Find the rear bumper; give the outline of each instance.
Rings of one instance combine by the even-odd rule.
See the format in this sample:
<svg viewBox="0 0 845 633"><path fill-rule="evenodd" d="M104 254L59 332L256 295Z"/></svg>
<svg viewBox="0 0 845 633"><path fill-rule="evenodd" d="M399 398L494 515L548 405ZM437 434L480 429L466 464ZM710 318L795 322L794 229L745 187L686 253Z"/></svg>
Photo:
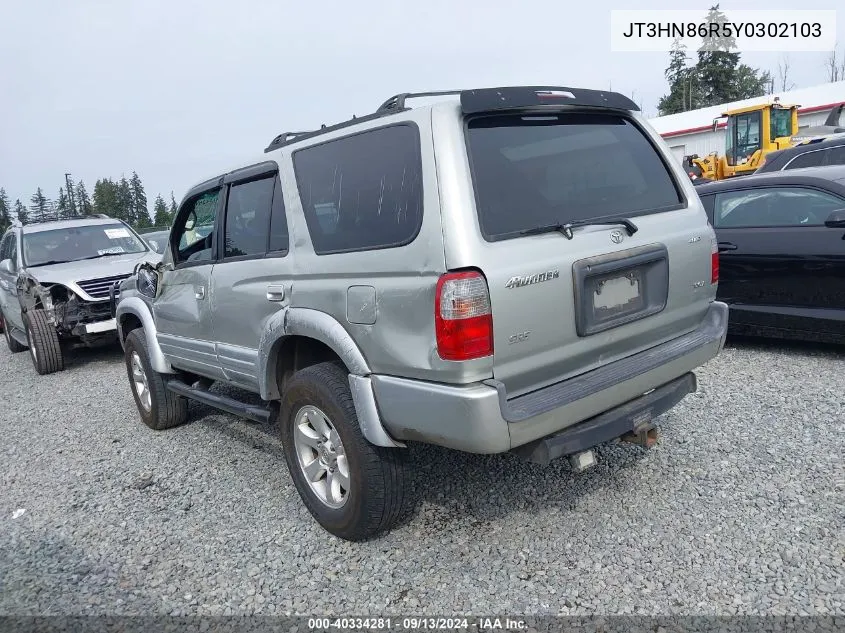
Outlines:
<svg viewBox="0 0 845 633"><path fill-rule="evenodd" d="M649 429L653 419L669 410L677 404L687 395L697 390L697 381L695 375L691 372L631 401L597 416L568 428L555 435L520 446L515 449L516 453L535 463L546 464L555 459L583 451L630 433L639 434Z"/></svg>
<svg viewBox="0 0 845 633"><path fill-rule="evenodd" d="M666 411L683 398L685 388L695 388L695 381L685 376L716 356L724 345L728 321L728 306L714 301L699 327L694 331L658 346L573 378L510 400L502 384L493 380L462 386L449 385L378 375L371 376L375 395L384 426L395 439L424 442L473 453L502 453L554 435L588 421L592 431L582 437L595 439L599 443L630 431L630 427L613 436L617 427L622 428L628 423L621 420L627 415L645 414L651 406L652 417ZM681 394L673 403L671 397L661 400L651 390ZM581 439L577 450L588 448ZM683 378L670 390L670 384Z"/></svg>

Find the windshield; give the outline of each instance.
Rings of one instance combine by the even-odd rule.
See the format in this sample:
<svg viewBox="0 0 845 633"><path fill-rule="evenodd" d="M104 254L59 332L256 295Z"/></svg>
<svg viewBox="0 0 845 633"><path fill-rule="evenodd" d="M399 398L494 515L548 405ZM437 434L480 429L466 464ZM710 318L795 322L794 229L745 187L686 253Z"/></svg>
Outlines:
<svg viewBox="0 0 845 633"><path fill-rule="evenodd" d="M620 115L579 113L536 116L508 115L487 116L470 121L467 132L480 224L485 238L492 241L517 236L519 232L537 226L635 215L677 208L682 201L674 181L658 151L632 121Z"/></svg>
<svg viewBox="0 0 845 633"><path fill-rule="evenodd" d="M23 234L23 259L26 266L39 266L50 262L62 263L97 257L102 257L110 255L140 253L148 250L141 240L121 223L71 227Z"/></svg>

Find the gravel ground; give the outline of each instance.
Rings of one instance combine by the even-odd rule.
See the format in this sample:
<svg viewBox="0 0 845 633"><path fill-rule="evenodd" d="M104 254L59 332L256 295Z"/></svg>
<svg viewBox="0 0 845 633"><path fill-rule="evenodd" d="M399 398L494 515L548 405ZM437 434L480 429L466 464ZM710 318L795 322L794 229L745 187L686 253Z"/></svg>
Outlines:
<svg viewBox="0 0 845 633"><path fill-rule="evenodd" d="M601 449L598 467L576 476L564 462L543 469L509 456L473 456L431 447L412 447L414 507L404 524L379 540L359 545L338 540L320 529L301 504L285 467L280 444L269 430L194 405L191 425L156 434L139 423L118 348L83 353L65 372L38 378L26 354L11 356L3 344L0 358L0 613L11 614L413 614L502 613L525 614L845 614L845 352L805 346L731 341L721 356L699 371L699 391L661 419L662 440L652 451L617 445Z"/></svg>

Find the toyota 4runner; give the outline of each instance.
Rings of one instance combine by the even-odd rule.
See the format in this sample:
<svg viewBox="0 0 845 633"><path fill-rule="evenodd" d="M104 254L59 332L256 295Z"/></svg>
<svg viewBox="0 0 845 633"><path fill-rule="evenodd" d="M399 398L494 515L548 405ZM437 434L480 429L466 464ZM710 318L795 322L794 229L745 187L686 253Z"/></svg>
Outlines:
<svg viewBox="0 0 845 633"><path fill-rule="evenodd" d="M114 309L132 391L143 422L155 430L185 423L189 398L255 421L278 421L288 468L304 504L326 530L346 540L365 539L393 525L402 507L404 447L413 440L475 453L514 452L540 464L566 455L577 469L591 464L595 445L625 437L650 446L655 439L654 419L697 388L693 370L717 355L725 342L728 306L715 300L719 272L715 237L692 183L631 100L617 93L569 88L515 87L396 95L371 114L311 132L284 133L273 140L259 160L196 185L182 201L160 265L142 265L135 276L121 283ZM260 395L260 405L213 390L217 381ZM409 100L437 96L436 102L412 109ZM212 225L213 231L193 238L196 227Z"/></svg>

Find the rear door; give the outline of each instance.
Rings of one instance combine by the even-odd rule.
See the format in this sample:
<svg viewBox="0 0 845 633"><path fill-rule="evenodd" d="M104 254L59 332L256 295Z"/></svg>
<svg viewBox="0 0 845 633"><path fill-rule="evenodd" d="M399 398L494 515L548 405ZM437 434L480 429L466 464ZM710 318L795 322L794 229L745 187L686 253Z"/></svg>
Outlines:
<svg viewBox="0 0 845 633"><path fill-rule="evenodd" d="M832 211L845 208L845 198L831 192L805 185L748 188L717 193L712 197L712 214L720 251L720 274L719 297L732 305L732 323L799 330L841 331L845 314L845 243L842 229L828 228L823 224Z"/></svg>
<svg viewBox="0 0 845 633"><path fill-rule="evenodd" d="M487 279L492 305L494 336L494 377L506 385L509 396L524 393L606 364L684 334L699 325L715 292L711 284L711 233L699 204L688 205L668 161L656 148L654 139L633 119L617 113L582 113L488 115L468 121L466 134L475 188L477 216L485 245L474 255ZM638 230L631 236L619 225L594 225L574 228L570 234L519 235L521 231L555 223L591 221L620 217L631 219ZM452 257L450 268L460 263Z"/></svg>
<svg viewBox="0 0 845 633"><path fill-rule="evenodd" d="M258 345L268 319L288 305L292 291L293 258L289 251L289 235L281 184L276 163L268 163L227 176L227 200L225 213L221 227L221 259L212 272L211 293L214 314L213 335L221 368L228 380L253 390L258 388L257 373Z"/></svg>

